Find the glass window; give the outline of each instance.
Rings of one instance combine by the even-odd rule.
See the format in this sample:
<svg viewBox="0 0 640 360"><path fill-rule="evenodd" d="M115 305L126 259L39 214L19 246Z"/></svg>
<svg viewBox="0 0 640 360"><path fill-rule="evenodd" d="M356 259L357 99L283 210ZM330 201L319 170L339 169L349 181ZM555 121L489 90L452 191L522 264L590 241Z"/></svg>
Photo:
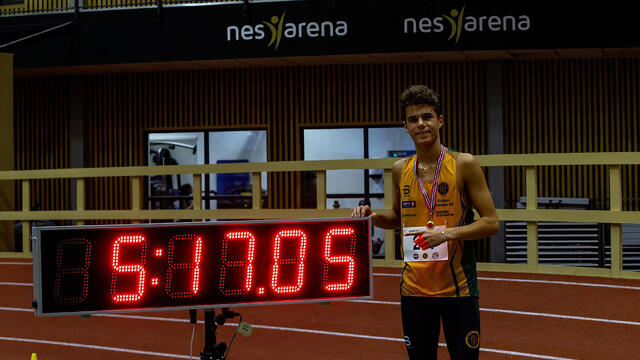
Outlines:
<svg viewBox="0 0 640 360"><path fill-rule="evenodd" d="M351 128L349 129L304 129L304 160L310 160L360 159L364 158L363 128ZM345 194L364 194L364 178L362 170L331 170L327 171L326 182L326 195Z"/></svg>
<svg viewBox="0 0 640 360"><path fill-rule="evenodd" d="M166 165L216 164L236 162L267 162L266 130L236 130L228 131L182 132L148 133L148 164L161 166ZM246 208L252 205L251 173L230 174L210 174L202 180L203 208L207 209L230 208ZM155 176L149 177L148 192L149 209L176 209L192 207L193 191L193 174ZM263 172L261 183L262 192L265 197L267 186L267 175Z"/></svg>
<svg viewBox="0 0 640 360"><path fill-rule="evenodd" d="M304 160L327 160L402 157L415 153L413 142L402 126L396 127L337 128L329 129L304 129ZM326 201L326 208L353 208L363 201L370 204L374 208L384 208L384 169L369 169L367 170L344 170L327 172ZM303 207L315 207L316 196L315 187L315 173L305 173L303 177ZM374 257L384 257L384 230L375 227L372 236Z"/></svg>
<svg viewBox="0 0 640 360"><path fill-rule="evenodd" d="M149 133L148 138L148 165L188 165L205 163L204 144L204 132L179 132L177 133ZM189 174L171 175L151 176L148 183L149 209L178 209L191 207L191 200L185 197L192 197L193 175Z"/></svg>
<svg viewBox="0 0 640 360"><path fill-rule="evenodd" d="M368 152L369 158L374 159L396 157L400 158L408 156L415 153L415 146L403 127L388 127L380 128L368 128ZM383 194L384 190L383 169L371 169L369 172L369 188L371 194Z"/></svg>
<svg viewBox="0 0 640 360"><path fill-rule="evenodd" d="M209 133L209 163L214 164L245 162L267 162L266 130L239 130L237 131L217 131ZM252 188L251 173L221 173L219 174L211 174L209 179L210 189L213 199L210 203L210 208L214 209L235 208L252 208ZM261 187L264 196L267 190L267 179L266 172L262 172Z"/></svg>

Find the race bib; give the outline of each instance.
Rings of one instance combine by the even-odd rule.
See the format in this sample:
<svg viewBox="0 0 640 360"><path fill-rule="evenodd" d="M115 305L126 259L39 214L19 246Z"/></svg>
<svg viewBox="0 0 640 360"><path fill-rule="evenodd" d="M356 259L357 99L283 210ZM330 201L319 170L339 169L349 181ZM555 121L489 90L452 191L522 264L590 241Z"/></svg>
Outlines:
<svg viewBox="0 0 640 360"><path fill-rule="evenodd" d="M405 233L413 231L421 231L426 230L426 227L407 227L403 229L403 243L404 261L407 262L430 261L443 261L448 260L448 246L446 241L435 248L428 248L427 250L423 250L413 241L418 235L404 235ZM441 226L435 226L434 230L442 230L447 227L443 225Z"/></svg>

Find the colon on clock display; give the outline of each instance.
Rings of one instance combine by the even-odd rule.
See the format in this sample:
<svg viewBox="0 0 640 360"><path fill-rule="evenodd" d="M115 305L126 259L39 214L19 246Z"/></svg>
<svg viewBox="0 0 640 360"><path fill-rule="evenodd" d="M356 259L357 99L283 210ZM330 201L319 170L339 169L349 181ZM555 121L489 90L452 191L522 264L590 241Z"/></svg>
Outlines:
<svg viewBox="0 0 640 360"><path fill-rule="evenodd" d="M340 218L336 219L184 223L125 225L65 226L35 228L33 249L34 267L34 305L38 316L84 314L120 311L136 311L211 307L372 298L372 281L370 237L371 224L368 218Z"/></svg>

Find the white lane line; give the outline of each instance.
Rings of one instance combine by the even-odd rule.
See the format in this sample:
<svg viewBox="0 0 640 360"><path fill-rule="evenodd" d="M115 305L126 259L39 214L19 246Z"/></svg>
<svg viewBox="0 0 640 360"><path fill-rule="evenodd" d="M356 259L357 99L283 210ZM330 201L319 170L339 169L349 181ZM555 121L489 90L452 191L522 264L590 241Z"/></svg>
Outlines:
<svg viewBox="0 0 640 360"><path fill-rule="evenodd" d="M599 322L616 324L640 326L640 322L610 319L576 316L559 314L543 313L500 309L484 308L480 308L481 311L504 313L531 316L546 317L567 319L576 320ZM392 305L399 306L401 302L372 300L349 300L345 302L363 303L385 305ZM30 286L33 284L19 283L0 283L0 285L9 285ZM108 314L97 314L93 316L118 317L122 315ZM9 309L0 307L0 310ZM143 318L148 319L151 317L140 317Z"/></svg>
<svg viewBox="0 0 640 360"><path fill-rule="evenodd" d="M264 325L252 325L253 328L260 328L264 329L285 331L318 334L336 336L357 338L375 340L393 341L400 342L404 342L404 339L400 338L385 337L368 335L364 335L351 333L347 333L327 331L307 329L285 327Z"/></svg>
<svg viewBox="0 0 640 360"><path fill-rule="evenodd" d="M119 318L142 320L146 320L163 321L172 322L185 323L189 323L190 321L189 319L171 318L149 316L127 315L113 314L94 314L90 316L102 317ZM198 323L200 324L204 324L204 320L199 320ZM229 322L224 324L230 324Z"/></svg>
<svg viewBox="0 0 640 360"><path fill-rule="evenodd" d="M493 281L521 282L528 283L556 284L563 285L584 286L591 287L595 287L612 288L621 289L640 290L640 287L617 285L610 284L592 283L583 283L575 282L559 281L545 280L523 279L499 278L491 278L479 277L478 280Z"/></svg>
<svg viewBox="0 0 640 360"><path fill-rule="evenodd" d="M609 323L618 324L640 326L640 322L608 319L588 317L577 316L557 314L532 312L489 308L480 308L481 311L522 315L543 317L560 318L564 319L588 321ZM387 305L394 305L399 306L400 302L381 301L373 300L349 300L349 302L364 303Z"/></svg>
<svg viewBox="0 0 640 360"><path fill-rule="evenodd" d="M557 318L574 320L578 320L599 322L619 324L628 325L640 326L640 322L631 321L627 321L607 319L587 317L566 315L545 313L535 313L533 312L519 311L498 309L480 308L481 312L482 311L513 314L520 315L524 315L544 317Z"/></svg>
<svg viewBox="0 0 640 360"><path fill-rule="evenodd" d="M329 335L336 336L360 338L364 339L400 342L404 342L404 339L400 338L385 337L364 335L348 333L335 332L314 330L293 328L261 325L251 325L255 328L261 328L273 330L277 330L297 332ZM484 351L488 352L497 353L515 356L520 356L528 358L533 358L555 360L571 360L573 359L559 357L512 351L486 348L480 348L480 351ZM438 345L442 347L446 347L446 343L439 343Z"/></svg>
<svg viewBox="0 0 640 360"><path fill-rule="evenodd" d="M575 359L552 356L534 354L512 351L499 350L489 349L485 349L481 348L480 351L485 351L489 352L515 356L521 356L527 358L534 358L552 360L573 360Z"/></svg>
<svg viewBox="0 0 640 360"><path fill-rule="evenodd" d="M27 283L9 282L0 282L0 286L4 285L5 286L27 286L32 287L33 285L33 283Z"/></svg>
<svg viewBox="0 0 640 360"><path fill-rule="evenodd" d="M379 304L384 305L400 305L400 302L387 301L373 300L348 300L348 302L361 303Z"/></svg>
<svg viewBox="0 0 640 360"><path fill-rule="evenodd" d="M33 309L22 308L4 307L0 307L0 311L10 311L27 312L33 312Z"/></svg>
<svg viewBox="0 0 640 360"><path fill-rule="evenodd" d="M33 265L33 263L31 262L0 262L0 265Z"/></svg>
<svg viewBox="0 0 640 360"><path fill-rule="evenodd" d="M314 330L293 328L261 325L251 325L255 328L261 328L273 330L277 330L297 332L329 335L338 336L360 338L372 340L379 340L399 342L404 342L404 339L400 338L385 337L364 335L348 333L335 332ZM555 360L571 360L573 359L559 357L512 351L486 348L480 348L480 351L504 354L515 356L520 356L528 358L533 358ZM442 347L446 347L446 343L439 343L438 345Z"/></svg>
<svg viewBox="0 0 640 360"><path fill-rule="evenodd" d="M0 341L11 341L18 342L35 343L61 346L81 348L97 350L120 352L133 354L154 356L159 357L164 357L182 359L190 359L189 355L183 355L137 350L113 347L84 344L64 342L44 340L24 338L8 337L0 336Z"/></svg>
<svg viewBox="0 0 640 360"><path fill-rule="evenodd" d="M387 337L328 331L306 329L266 325L252 324L252 328L283 331L326 335L373 340L400 342L404 342L404 339L400 338ZM0 340L15 341L19 341L36 342L48 344L70 346L84 347L105 350L127 352L139 354L161 356L179 358L189 358L174 354L154 353L143 351L88 345L57 342L40 340L0 337ZM574 359L512 351L487 348L481 348L480 351L532 358L554 360L574 360ZM188 323L189 319L168 318L145 316L106 314L98 314L93 316L95 316L144 320L163 321L184 323ZM32 311L28 309L16 308L6 308L0 307L0 310L15 311ZM237 326L239 323L226 323L226 325ZM446 347L446 343L439 343L439 346ZM203 324L202 319L197 322Z"/></svg>
<svg viewBox="0 0 640 360"><path fill-rule="evenodd" d="M509 278L483 277L480 277L477 279L487 281L499 281L514 282L533 283L566 285L596 287L611 288L621 289L640 290L640 287L629 286L597 283L586 283L562 281L544 280L525 279ZM26 262L0 262L0 265L32 265L32 263ZM400 274L396 273L373 273L374 276L401 277ZM0 285L7 285L11 283L1 283Z"/></svg>
<svg viewBox="0 0 640 360"><path fill-rule="evenodd" d="M495 278L479 277L478 280L489 281L498 281L513 282L530 283L553 284L564 285L581 286L592 287L613 288L617 289L640 290L640 287L617 285L608 284L592 283L582 283L576 282L558 281L542 280L524 279L502 278ZM0 281L0 285L11 286L33 286L32 283L2 282ZM373 276L385 276L398 277L401 275L397 274L375 273L374 272Z"/></svg>
<svg viewBox="0 0 640 360"><path fill-rule="evenodd" d="M572 282L564 281L542 280L526 279L506 278L484 277L479 277L478 280L489 281L499 281L514 282L533 283L550 284L567 285L580 286L595 287L612 288L621 289L640 290L640 287L618 285L597 283L590 283ZM400 277L400 274L392 273L375 273L372 275L377 276Z"/></svg>

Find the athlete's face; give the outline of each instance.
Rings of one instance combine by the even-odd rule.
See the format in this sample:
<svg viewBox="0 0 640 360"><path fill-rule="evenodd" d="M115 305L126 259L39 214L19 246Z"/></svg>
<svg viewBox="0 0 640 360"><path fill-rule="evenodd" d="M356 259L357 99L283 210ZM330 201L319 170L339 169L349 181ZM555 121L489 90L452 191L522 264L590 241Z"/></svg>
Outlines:
<svg viewBox="0 0 640 360"><path fill-rule="evenodd" d="M442 115L438 116L431 105L423 104L411 105L406 107L406 116L404 124L406 130L413 140L416 146L429 146L433 144L438 137L438 130L442 127L444 120L444 116Z"/></svg>

